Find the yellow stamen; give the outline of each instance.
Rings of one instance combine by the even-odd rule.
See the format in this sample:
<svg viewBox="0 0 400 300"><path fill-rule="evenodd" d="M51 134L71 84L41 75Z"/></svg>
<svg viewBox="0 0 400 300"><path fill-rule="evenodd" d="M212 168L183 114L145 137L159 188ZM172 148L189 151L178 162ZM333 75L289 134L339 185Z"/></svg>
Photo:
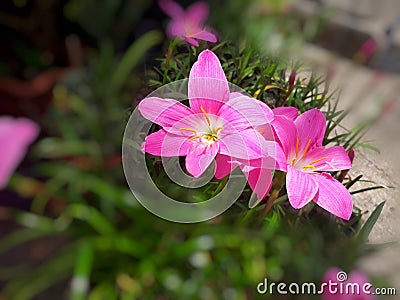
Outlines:
<svg viewBox="0 0 400 300"><path fill-rule="evenodd" d="M217 133L222 130L224 129L221 125L219 128L218 126L215 130L216 134Z"/></svg>
<svg viewBox="0 0 400 300"><path fill-rule="evenodd" d="M302 157L303 158L306 154L309 148L311 141L311 139L309 139L307 144L304 150Z"/></svg>
<svg viewBox="0 0 400 300"><path fill-rule="evenodd" d="M193 129L187 128L180 128L180 130L183 130L195 133L197 133L197 131Z"/></svg>
<svg viewBox="0 0 400 300"><path fill-rule="evenodd" d="M299 140L297 137L296 142L296 159L299 153Z"/></svg>
<svg viewBox="0 0 400 300"><path fill-rule="evenodd" d="M315 166L311 165L306 165L302 167L304 168L303 169L307 170L308 169L312 169L310 170L316 171L317 170Z"/></svg>
<svg viewBox="0 0 400 300"><path fill-rule="evenodd" d="M189 137L189 141L192 141L196 139L200 138L200 136L196 136L198 135L194 136L190 138Z"/></svg>
<svg viewBox="0 0 400 300"><path fill-rule="evenodd" d="M328 156L323 156L325 157L322 157L318 159L311 162L310 165L314 165L316 163L328 158Z"/></svg>
<svg viewBox="0 0 400 300"><path fill-rule="evenodd" d="M260 133L261 133L266 129L264 128L259 128L256 130Z"/></svg>
<svg viewBox="0 0 400 300"><path fill-rule="evenodd" d="M204 115L209 126L211 125L210 119L209 118L207 114L201 105L200 108Z"/></svg>
<svg viewBox="0 0 400 300"><path fill-rule="evenodd" d="M291 162L291 164L293 167L297 159L297 157L294 157Z"/></svg>
<svg viewBox="0 0 400 300"><path fill-rule="evenodd" d="M207 137L208 140L213 140L214 141L218 139L218 136L216 134L212 134L208 136Z"/></svg>

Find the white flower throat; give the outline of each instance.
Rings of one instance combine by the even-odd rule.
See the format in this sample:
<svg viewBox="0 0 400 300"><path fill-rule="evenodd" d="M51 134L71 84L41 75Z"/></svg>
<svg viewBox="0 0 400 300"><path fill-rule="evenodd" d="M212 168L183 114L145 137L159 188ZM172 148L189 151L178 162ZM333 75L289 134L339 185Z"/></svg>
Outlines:
<svg viewBox="0 0 400 300"><path fill-rule="evenodd" d="M183 130L193 132L194 134L193 136L188 139L191 141L197 141L207 145L208 146L210 146L217 142L220 137L220 133L223 129L223 127L221 126L213 126L213 125L209 117L203 108L204 107L200 107L201 110L204 116L208 126L205 129L203 126L199 126L204 128L199 130L188 128L180 128L180 130Z"/></svg>

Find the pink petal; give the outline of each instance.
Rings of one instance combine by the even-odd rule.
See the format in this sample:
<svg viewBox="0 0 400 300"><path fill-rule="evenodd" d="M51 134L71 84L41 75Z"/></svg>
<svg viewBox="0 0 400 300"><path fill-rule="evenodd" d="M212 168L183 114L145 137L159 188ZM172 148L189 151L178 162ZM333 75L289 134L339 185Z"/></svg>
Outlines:
<svg viewBox="0 0 400 300"><path fill-rule="evenodd" d="M284 156L280 146L276 142L270 141L264 141L262 147L263 145L262 153L263 153L262 157L249 160L243 159L237 158L239 159L231 159L231 161L239 164L243 172L248 172L255 169L261 169L274 170L278 169L281 170L280 168L283 164L285 172L287 163ZM282 159L284 160L282 163Z"/></svg>
<svg viewBox="0 0 400 300"><path fill-rule="evenodd" d="M329 285L330 281L332 283L339 283L337 276L338 273L342 272L342 270L338 268L332 268L328 269L324 276L323 281L325 283ZM323 294L321 296L322 300L346 300L346 295L342 295L339 293L332 294L329 290L329 286L325 285Z"/></svg>
<svg viewBox="0 0 400 300"><path fill-rule="evenodd" d="M194 33L196 34L191 35L191 37L202 40L214 43L216 43L218 39L217 39L216 35L209 31L203 30L201 31Z"/></svg>
<svg viewBox="0 0 400 300"><path fill-rule="evenodd" d="M220 179L226 176L232 172L238 165L238 163L232 162L231 163L232 158L228 156L220 154L219 153L216 157L216 168L214 176L218 179Z"/></svg>
<svg viewBox="0 0 400 300"><path fill-rule="evenodd" d="M149 97L151 98L146 98L141 101L138 106L140 113L147 119L161 126L166 128L171 127L177 122L193 114L193 112L187 107L181 103L175 100L169 99L165 99L154 97Z"/></svg>
<svg viewBox="0 0 400 300"><path fill-rule="evenodd" d="M249 96L244 94L243 94L239 92L232 92L229 94L229 98L230 100L235 98L245 96Z"/></svg>
<svg viewBox="0 0 400 300"><path fill-rule="evenodd" d="M250 127L255 127L269 123L273 119L273 114L267 115L268 109L269 109L266 105L259 101L249 97L241 95L241 97L237 97L230 100L221 107L219 111L218 115L231 125L232 128L236 130L241 130L246 129ZM265 106L265 111L260 108Z"/></svg>
<svg viewBox="0 0 400 300"><path fill-rule="evenodd" d="M198 41L193 38L185 36L184 38L186 41L187 42L193 46L198 47L199 45Z"/></svg>
<svg viewBox="0 0 400 300"><path fill-rule="evenodd" d="M233 103L238 102L239 104L234 106L239 109L237 110L242 110L243 108L242 107L247 105L247 104L250 100L257 104L260 107L256 108L253 105L252 109L261 109L264 115L264 118L268 119L267 120L267 122L259 125L264 125L264 124L272 122L274 118L274 115L273 110L270 109L265 103L253 98L238 92L232 92L229 97L230 101L227 103ZM238 100L237 98L242 98ZM231 100L235 99L235 101Z"/></svg>
<svg viewBox="0 0 400 300"><path fill-rule="evenodd" d="M221 137L220 142L220 153L232 157L246 160L250 160L262 157L263 155L263 150L265 146L265 140L255 129L249 128L250 129L243 130L236 133Z"/></svg>
<svg viewBox="0 0 400 300"><path fill-rule="evenodd" d="M159 0L158 3L159 6L162 11L167 15L174 19L175 18L183 17L184 13L184 11L182 7L177 3L173 1L169 0Z"/></svg>
<svg viewBox="0 0 400 300"><path fill-rule="evenodd" d="M271 124L277 141L282 147L282 149L288 158L292 152L295 152L296 142L297 131L293 121L283 116L275 115L275 118Z"/></svg>
<svg viewBox="0 0 400 300"><path fill-rule="evenodd" d="M218 143L216 143L211 146L207 147L203 154L198 155L188 154L186 157L186 168L189 173L193 176L196 177L200 177L211 163L215 157L218 151Z"/></svg>
<svg viewBox="0 0 400 300"><path fill-rule="evenodd" d="M188 93L189 95L190 106L194 112L202 112L202 108L209 113L217 114L218 111L224 102L228 101L229 97L229 87L225 75L218 58L211 50L204 50L199 56L197 61L193 66L190 72L189 79ZM215 102L205 101L203 100L216 100Z"/></svg>
<svg viewBox="0 0 400 300"><path fill-rule="evenodd" d="M175 19L177 20L172 20L168 23L166 32L169 37L176 37L185 38L186 35L185 30L185 24L183 19Z"/></svg>
<svg viewBox="0 0 400 300"><path fill-rule="evenodd" d="M326 210L337 216L346 220L349 220L352 213L353 208L353 204L351 196L348 190L339 182L335 179L328 173L324 173L320 174L316 174L314 177L318 184L318 194L313 201Z"/></svg>
<svg viewBox="0 0 400 300"><path fill-rule="evenodd" d="M275 170L276 162L274 158L265 156L260 158L250 160L238 159L233 159L230 161L240 165L241 169L243 172L247 172L251 171L255 169L260 169Z"/></svg>
<svg viewBox="0 0 400 300"><path fill-rule="evenodd" d="M343 271L341 269L332 267L333 268L329 268L324 275L323 282L328 282L329 280L333 282L338 282L337 275L339 273Z"/></svg>
<svg viewBox="0 0 400 300"><path fill-rule="evenodd" d="M274 156L275 162L275 168L276 170L280 170L286 172L287 172L287 168L288 164L287 163L287 159L285 154L280 145L278 144L275 150Z"/></svg>
<svg viewBox="0 0 400 300"><path fill-rule="evenodd" d="M318 190L318 185L314 178L313 174L307 174L295 168L288 164L287 170L286 183L287 192L289 200L292 206L297 209L301 208L311 201L315 196Z"/></svg>
<svg viewBox="0 0 400 300"><path fill-rule="evenodd" d="M201 1L191 4L186 10L185 17L187 21L199 27L201 27L207 18L209 13L209 7L207 3L205 2L199 2Z"/></svg>
<svg viewBox="0 0 400 300"><path fill-rule="evenodd" d="M298 109L294 107L288 106L290 107L280 107L273 109L273 111L274 115L278 115L286 117L291 120L294 121L298 116Z"/></svg>
<svg viewBox="0 0 400 300"><path fill-rule="evenodd" d="M262 200L267 195L271 188L272 184L272 172L270 169L262 168L256 168L244 173L247 178L249 184L254 193L257 195L258 200Z"/></svg>
<svg viewBox="0 0 400 300"><path fill-rule="evenodd" d="M258 104L259 106L262 110L265 116L268 120L269 121L268 123L272 122L274 119L274 114L270 107L264 103L256 99L254 99Z"/></svg>
<svg viewBox="0 0 400 300"><path fill-rule="evenodd" d="M143 151L153 155L166 157L185 156L188 152L190 145L187 137L170 134L164 130L160 130L147 136L142 146Z"/></svg>
<svg viewBox="0 0 400 300"><path fill-rule="evenodd" d="M319 171L330 171L347 170L351 168L352 166L349 156L344 148L340 146L334 146L329 148L321 147L316 148L309 153L306 157L306 165L310 162L319 161L313 164L317 169Z"/></svg>
<svg viewBox="0 0 400 300"><path fill-rule="evenodd" d="M171 127L164 127L165 130L173 134L189 137L197 136L197 132L205 132L209 130L209 127L207 119L213 124L215 124L215 127L222 126L223 120L214 115L208 114L206 119L205 115L202 113L198 114L192 114L179 120Z"/></svg>
<svg viewBox="0 0 400 300"><path fill-rule="evenodd" d="M325 285L324 292L321 296L322 300L349 300L353 299L362 300L376 300L377 298L372 294L365 294L363 291L363 285L370 282L368 279L362 272L356 270L352 271L345 282L352 284L358 284L360 288L360 294L354 295L346 294L346 291L342 294L339 292L333 294L329 292L329 287ZM339 281L337 277L338 274L344 272L340 269L336 268L329 268L323 277L323 282L329 284L329 282L334 283L344 282L343 281ZM371 288L370 291L373 292L373 288Z"/></svg>
<svg viewBox="0 0 400 300"><path fill-rule="evenodd" d="M273 170L277 169L282 170L282 165L283 167L286 172L286 164L287 166L286 158L281 147L277 142L271 141L265 141L263 144L263 151L262 149L263 154L261 166L260 164L259 167L268 169Z"/></svg>
<svg viewBox="0 0 400 300"><path fill-rule="evenodd" d="M28 147L36 138L39 133L39 127L31 120L22 118L16 119L9 117L4 117L0 117L0 160L1 158L0 167L0 189L4 188L7 184L10 177L27 152Z"/></svg>
<svg viewBox="0 0 400 300"><path fill-rule="evenodd" d="M348 282L352 283L356 283L360 286L360 290L361 292L357 299L360 300L375 300L377 299L376 296L371 293L372 294L366 294L362 289L362 288L364 285L365 284L370 283L370 281L364 274L364 273L358 270L355 270L351 272L348 278ZM373 289L372 286L370 290L372 293Z"/></svg>
<svg viewBox="0 0 400 300"><path fill-rule="evenodd" d="M309 149L316 147L322 146L324 136L326 129L326 119L324 115L320 110L316 109L312 109L305 112L298 117L294 122L297 129L297 136L299 140L299 152L302 153L307 146L306 146L310 141Z"/></svg>

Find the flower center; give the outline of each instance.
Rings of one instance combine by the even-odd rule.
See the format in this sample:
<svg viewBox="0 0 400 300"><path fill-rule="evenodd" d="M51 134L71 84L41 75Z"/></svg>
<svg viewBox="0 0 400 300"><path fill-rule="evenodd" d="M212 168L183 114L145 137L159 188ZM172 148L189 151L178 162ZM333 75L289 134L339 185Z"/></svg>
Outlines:
<svg viewBox="0 0 400 300"><path fill-rule="evenodd" d="M218 140L218 133L216 132L212 132L208 133L202 134L201 139L202 142L208 145L212 145L214 143Z"/></svg>
<svg viewBox="0 0 400 300"><path fill-rule="evenodd" d="M215 128L212 125L209 117L203 108L204 107L200 107L201 110L204 116L207 123L208 127L206 131L199 130L187 128L180 128L180 130L184 130L189 131L194 133L194 135L188 139L191 141L196 141L200 142L209 146L215 143L219 138L219 134L223 129L223 127L221 126Z"/></svg>
<svg viewBox="0 0 400 300"><path fill-rule="evenodd" d="M296 141L296 146L295 155L291 161L291 165L304 172L308 172L308 173L317 171L315 164L328 158L328 156L325 156L307 163L302 164L300 160L304 159L309 149L311 141L311 138L307 143L301 156L299 158L299 142L298 137Z"/></svg>

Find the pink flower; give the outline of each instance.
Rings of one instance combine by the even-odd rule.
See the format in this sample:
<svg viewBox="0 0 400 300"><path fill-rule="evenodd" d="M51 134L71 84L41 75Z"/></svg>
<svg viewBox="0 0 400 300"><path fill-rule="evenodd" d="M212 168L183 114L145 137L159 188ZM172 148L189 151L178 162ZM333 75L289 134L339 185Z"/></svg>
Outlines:
<svg viewBox="0 0 400 300"><path fill-rule="evenodd" d="M142 100L139 104L139 110L145 118L163 127L162 129L146 137L142 147L145 152L159 156L186 156L186 168L189 173L196 177L200 176L210 164L215 157L222 156L222 160L241 159L246 160L260 158L270 152L269 148L274 148L276 144L269 144L254 127L268 123L273 119L273 113L265 104L255 99L236 93L230 93L227 80L218 59L212 51L206 50L199 55L198 60L192 67L189 77L188 91L190 108L173 99L165 99L153 97ZM221 174L232 170L230 164L217 164L216 173Z"/></svg>
<svg viewBox="0 0 400 300"><path fill-rule="evenodd" d="M0 117L0 160L1 158L0 167L0 189L4 188L7 184L10 177L24 156L30 143L36 138L39 132L38 126L30 120L22 118L18 119L2 116L4 117Z"/></svg>
<svg viewBox="0 0 400 300"><path fill-rule="evenodd" d="M326 119L323 113L316 109L312 109L299 116L293 121L288 118L275 118L273 125L275 132L285 154L286 160L279 168L287 173L286 180L286 185L289 201L294 208L299 209L303 207L312 200L321 207L335 215L347 220L350 218L353 206L351 196L347 189L339 182L326 172L342 170L346 170L351 168L351 162L348 155L343 147L337 146L327 148L322 145L326 128ZM277 164L282 164L280 159Z"/></svg>
<svg viewBox="0 0 400 300"><path fill-rule="evenodd" d="M379 45L378 44L373 38L369 39L365 42L362 45L357 52L356 55L361 55L363 59L367 59L371 57L376 51L377 50Z"/></svg>
<svg viewBox="0 0 400 300"><path fill-rule="evenodd" d="M273 110L274 114L274 119L271 123L272 130L263 130L263 124L256 129L262 133L266 140L277 140L280 146L276 148L275 155L276 169L287 172L286 185L289 201L294 208L299 209L303 207L312 200L328 211L346 220L350 218L353 206L351 196L344 186L325 171L347 170L351 168L350 158L343 147L337 146L325 148L322 143L326 129L326 118L317 108L308 111L299 116L296 107L280 107ZM247 177L251 187L260 200L266 196L271 186L271 168L260 159L239 162L251 169L251 175ZM268 169L262 170L266 165Z"/></svg>
<svg viewBox="0 0 400 300"><path fill-rule="evenodd" d="M171 0L159 0L159 6L163 12L172 18L167 27L167 34L171 37L178 37L183 39L195 47L199 46L197 40L203 40L215 43L217 40L217 36L205 28L203 24L209 13L208 3L202 2L196 2L189 6L186 11L178 4Z"/></svg>
<svg viewBox="0 0 400 300"><path fill-rule="evenodd" d="M250 187L256 195L258 200L263 200L270 190L272 185L273 171L280 165L285 165L286 158L280 146L274 142L275 140L280 141L278 139L280 132L285 130L285 123L281 121L281 119L289 121L295 119L298 115L298 110L293 107L280 107L272 110L274 114L274 119L268 125L267 123L257 127L257 131L260 132L267 142L269 147L263 151L266 151L264 156L260 158L248 160L240 159L233 160L232 158L221 155L217 156L217 169L215 175L216 178L222 178L229 174L235 167L239 166L246 177ZM259 201L251 201L248 206L253 207L259 203ZM268 114L270 110L266 105L261 108L266 109L265 113Z"/></svg>
<svg viewBox="0 0 400 300"><path fill-rule="evenodd" d="M341 270L337 268L330 268L324 275L323 283L325 283L324 292L322 295L322 300L375 300L376 298L373 294L373 288L368 279L361 271L356 270L351 272L349 276ZM329 286L331 283L331 287Z"/></svg>

